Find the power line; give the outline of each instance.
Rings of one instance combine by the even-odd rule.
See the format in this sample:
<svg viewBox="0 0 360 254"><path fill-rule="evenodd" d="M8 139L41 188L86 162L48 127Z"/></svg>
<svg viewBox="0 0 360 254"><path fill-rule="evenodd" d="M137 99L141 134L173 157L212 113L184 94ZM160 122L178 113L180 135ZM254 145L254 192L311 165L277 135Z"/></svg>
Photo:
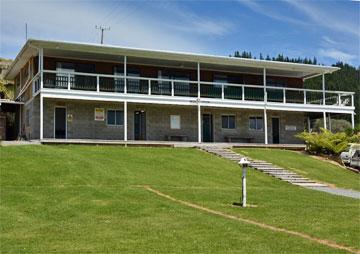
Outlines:
<svg viewBox="0 0 360 254"><path fill-rule="evenodd" d="M95 29L97 29L101 30L101 44L103 44L104 31L109 31L110 29L110 27L103 26L99 25L101 26L98 26L96 24Z"/></svg>

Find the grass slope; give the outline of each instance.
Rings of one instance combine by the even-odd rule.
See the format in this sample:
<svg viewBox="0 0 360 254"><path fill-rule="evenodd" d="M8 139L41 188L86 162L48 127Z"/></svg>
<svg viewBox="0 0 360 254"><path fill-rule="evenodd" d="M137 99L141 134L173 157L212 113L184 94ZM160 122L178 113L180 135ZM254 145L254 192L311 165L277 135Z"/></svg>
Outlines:
<svg viewBox="0 0 360 254"><path fill-rule="evenodd" d="M255 159L265 160L274 164L288 169L308 178L331 184L337 187L351 189L360 191L360 175L325 161L321 161L310 157L310 156L297 152L293 151L273 149L259 149L246 148L242 149L234 149L242 154Z"/></svg>
<svg viewBox="0 0 360 254"><path fill-rule="evenodd" d="M230 204L240 198L240 170L236 164L194 149L140 148L126 148L102 146L25 146L21 147L0 147L0 166L1 200L0 207L1 253L47 253L51 252L122 253L308 253L345 253L345 252L317 244L297 237L262 229L255 226L233 221L198 211L155 195L134 185L150 185L172 196L230 214L309 234L316 237L329 239L344 245L360 248L359 225L359 201L348 198L339 197L290 185L255 171L250 171L248 178L248 201L258 207L248 209L234 208Z"/></svg>

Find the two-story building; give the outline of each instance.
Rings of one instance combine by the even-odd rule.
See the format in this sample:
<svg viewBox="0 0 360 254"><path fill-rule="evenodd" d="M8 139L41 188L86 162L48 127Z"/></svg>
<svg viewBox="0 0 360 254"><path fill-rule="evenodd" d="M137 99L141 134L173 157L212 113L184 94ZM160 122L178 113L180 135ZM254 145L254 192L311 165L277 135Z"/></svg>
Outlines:
<svg viewBox="0 0 360 254"><path fill-rule="evenodd" d="M309 116L316 113L326 118L331 113L350 114L354 127L354 101L352 92L326 91L325 75L339 69L334 67L280 62L165 51L130 48L105 45L29 39L23 47L6 74L6 78L14 80L16 88L16 101L22 102L18 121L20 133L30 139L59 139L132 140L209 142L266 143L301 143L293 135L304 130ZM303 83L305 79L311 78L323 75L322 90L303 89Z"/></svg>

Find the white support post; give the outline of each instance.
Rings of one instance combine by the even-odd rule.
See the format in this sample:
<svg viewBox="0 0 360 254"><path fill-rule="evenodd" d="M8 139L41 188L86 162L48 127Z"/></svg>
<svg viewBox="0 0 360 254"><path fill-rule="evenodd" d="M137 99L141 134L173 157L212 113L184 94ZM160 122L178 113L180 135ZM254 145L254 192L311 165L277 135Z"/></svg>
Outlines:
<svg viewBox="0 0 360 254"><path fill-rule="evenodd" d="M124 94L127 94L127 58L128 57L124 56Z"/></svg>
<svg viewBox="0 0 360 254"><path fill-rule="evenodd" d="M268 140L267 123L267 108L266 110L267 103L267 99L266 82L266 68L264 68L263 71L263 78L264 94L264 100L265 104L264 109L264 135L265 143L266 145L268 144Z"/></svg>
<svg viewBox="0 0 360 254"><path fill-rule="evenodd" d="M97 92L100 92L100 80L98 79L100 79L99 75L96 76L97 86Z"/></svg>
<svg viewBox="0 0 360 254"><path fill-rule="evenodd" d="M265 103L267 103L267 97L266 82L267 82L266 79L266 68L263 68L263 81L264 91L264 95Z"/></svg>
<svg viewBox="0 0 360 254"><path fill-rule="evenodd" d="M303 90L304 96L304 104L307 104L307 97L306 90Z"/></svg>
<svg viewBox="0 0 360 254"><path fill-rule="evenodd" d="M171 96L174 96L174 81L171 81Z"/></svg>
<svg viewBox="0 0 360 254"><path fill-rule="evenodd" d="M327 129L326 116L326 112L323 112L323 117L324 125L324 129Z"/></svg>
<svg viewBox="0 0 360 254"><path fill-rule="evenodd" d="M71 84L70 80L71 78L70 73L68 73L67 77L68 81L67 79L68 83L67 84L67 89L70 90L71 88Z"/></svg>
<svg viewBox="0 0 360 254"><path fill-rule="evenodd" d="M40 140L43 140L43 95L44 94L40 93Z"/></svg>
<svg viewBox="0 0 360 254"><path fill-rule="evenodd" d="M20 103L19 108L19 133L21 139L22 133L22 106Z"/></svg>
<svg viewBox="0 0 360 254"><path fill-rule="evenodd" d="M356 115L353 113L355 112L351 113L351 121L352 129L356 128L355 127L355 119L354 115Z"/></svg>
<svg viewBox="0 0 360 254"><path fill-rule="evenodd" d="M242 86L242 101L245 101L245 88L246 87Z"/></svg>
<svg viewBox="0 0 360 254"><path fill-rule="evenodd" d="M124 141L127 141L128 140L127 135L128 124L127 123L127 101L124 101Z"/></svg>
<svg viewBox="0 0 360 254"><path fill-rule="evenodd" d="M221 89L221 97L223 101L224 99L224 84L222 84L221 87L222 91Z"/></svg>
<svg viewBox="0 0 360 254"><path fill-rule="evenodd" d="M148 95L151 95L151 81L149 78L148 83Z"/></svg>
<svg viewBox="0 0 360 254"><path fill-rule="evenodd" d="M197 66L197 76L198 92L198 98L199 100L201 95L200 84L200 77L201 79L200 74L200 64L198 61Z"/></svg>
<svg viewBox="0 0 360 254"><path fill-rule="evenodd" d="M353 108L354 106L354 95L352 93L351 98L351 104Z"/></svg>
<svg viewBox="0 0 360 254"><path fill-rule="evenodd" d="M201 107L199 103L198 104L198 143L201 143L202 141L202 132L201 125L202 127L201 120Z"/></svg>
<svg viewBox="0 0 360 254"><path fill-rule="evenodd" d="M264 112L264 128L265 142L266 146L268 143L268 139L267 124L267 111L265 107Z"/></svg>
<svg viewBox="0 0 360 254"><path fill-rule="evenodd" d="M40 48L39 51L39 64L40 80L40 89L43 89L43 68L44 70L43 65L43 48Z"/></svg>
<svg viewBox="0 0 360 254"><path fill-rule="evenodd" d="M323 98L323 105L326 105L326 101L325 100L326 96L325 91L325 74L322 74L322 84Z"/></svg>
<svg viewBox="0 0 360 254"><path fill-rule="evenodd" d="M338 97L338 105L341 106L341 94L339 92Z"/></svg>
<svg viewBox="0 0 360 254"><path fill-rule="evenodd" d="M283 103L286 103L286 91L284 87L283 92Z"/></svg>

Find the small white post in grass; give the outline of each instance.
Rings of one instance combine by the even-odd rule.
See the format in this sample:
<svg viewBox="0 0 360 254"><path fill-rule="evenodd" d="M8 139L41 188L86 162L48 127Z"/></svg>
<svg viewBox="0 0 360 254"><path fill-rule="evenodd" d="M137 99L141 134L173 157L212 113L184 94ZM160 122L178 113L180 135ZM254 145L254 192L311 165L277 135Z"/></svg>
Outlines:
<svg viewBox="0 0 360 254"><path fill-rule="evenodd" d="M246 178L247 168L249 164L249 162L246 157L242 157L238 164L242 167L242 198L241 203L233 203L233 205L241 205L242 207L246 207L247 201L247 197L246 182Z"/></svg>

